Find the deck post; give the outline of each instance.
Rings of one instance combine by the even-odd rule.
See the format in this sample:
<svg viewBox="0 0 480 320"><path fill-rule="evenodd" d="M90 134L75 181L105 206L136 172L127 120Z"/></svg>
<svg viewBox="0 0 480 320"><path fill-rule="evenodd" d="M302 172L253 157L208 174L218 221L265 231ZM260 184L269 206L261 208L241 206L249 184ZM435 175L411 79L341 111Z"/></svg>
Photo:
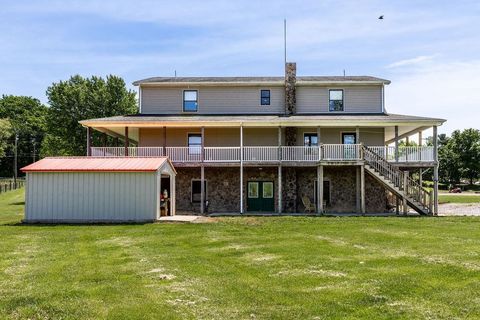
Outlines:
<svg viewBox="0 0 480 320"><path fill-rule="evenodd" d="M203 214L204 214L205 210L205 183L204 185L205 177L204 170L204 166L202 163L201 168L201 177L200 181L201 185L201 199L200 213Z"/></svg>
<svg viewBox="0 0 480 320"><path fill-rule="evenodd" d="M317 141L318 155L318 159L319 161L322 160L321 147L321 128L319 127L317 127Z"/></svg>
<svg viewBox="0 0 480 320"><path fill-rule="evenodd" d="M163 156L166 156L167 154L166 149L167 143L166 139L167 141L167 133L166 131L167 129L165 125L163 128Z"/></svg>
<svg viewBox="0 0 480 320"><path fill-rule="evenodd" d="M243 151L243 125L241 125L240 128L240 213L242 214L244 213L243 196L243 158L244 160Z"/></svg>
<svg viewBox="0 0 480 320"><path fill-rule="evenodd" d="M124 151L125 156L129 156L128 147L129 149L129 128L127 127L125 127L125 134L124 149L125 153Z"/></svg>
<svg viewBox="0 0 480 320"><path fill-rule="evenodd" d="M408 210L406 196L407 198L408 192L408 179L409 173L408 171L404 171L403 180L404 178L403 184L404 188L403 189L403 197L402 201L403 207L403 214L406 215L407 215Z"/></svg>
<svg viewBox="0 0 480 320"><path fill-rule="evenodd" d="M437 126L433 126L433 139L434 155L434 159L435 163L434 166L434 191L433 189L434 195L434 202L433 213L434 215L438 215L438 178L439 180L438 173L438 141Z"/></svg>
<svg viewBox="0 0 480 320"><path fill-rule="evenodd" d="M278 128L278 158L279 162L278 171L278 185L277 189L278 193L278 206L277 210L279 214L282 213L282 170L281 163L282 159L281 155L282 135L282 130L280 126Z"/></svg>
<svg viewBox="0 0 480 320"><path fill-rule="evenodd" d="M205 128L203 127L201 127L201 157L201 161L203 164L205 157L205 152L204 154L205 144Z"/></svg>
<svg viewBox="0 0 480 320"><path fill-rule="evenodd" d="M423 179L422 174L423 176L423 170L421 167L419 170L419 184L421 188L423 185Z"/></svg>
<svg viewBox="0 0 480 320"><path fill-rule="evenodd" d="M355 139L356 137L356 142L354 143L359 144L360 142L360 131L358 126L357 125L356 130L355 134L356 132L356 136Z"/></svg>
<svg viewBox="0 0 480 320"><path fill-rule="evenodd" d="M91 156L92 154L91 150L92 138L92 129L91 127L87 127L87 156Z"/></svg>
<svg viewBox="0 0 480 320"><path fill-rule="evenodd" d="M419 131L418 136L419 155L419 159L421 162L422 158L422 147L421 149L423 142L422 135L422 131Z"/></svg>
<svg viewBox="0 0 480 320"><path fill-rule="evenodd" d="M399 158L399 150L398 133L398 126L395 126L395 162L397 162L398 164Z"/></svg>
<svg viewBox="0 0 480 320"><path fill-rule="evenodd" d="M323 165L319 165L317 168L317 211L320 215L324 212L323 199L323 190L324 190L323 186L324 174Z"/></svg>
<svg viewBox="0 0 480 320"><path fill-rule="evenodd" d="M278 189L277 187L278 193L278 209L277 209L279 214L282 213L282 168L280 164L278 167Z"/></svg>
<svg viewBox="0 0 480 320"><path fill-rule="evenodd" d="M360 167L360 175L361 193L361 211L362 215L365 215L366 210L365 201L365 166L362 164Z"/></svg>
<svg viewBox="0 0 480 320"><path fill-rule="evenodd" d="M359 213L361 212L361 203L360 196L361 198L360 181L360 166L356 166L356 206L356 212Z"/></svg>
<svg viewBox="0 0 480 320"><path fill-rule="evenodd" d="M395 211L396 215L399 215L399 210L400 202L399 197L395 195L396 205L396 209Z"/></svg>

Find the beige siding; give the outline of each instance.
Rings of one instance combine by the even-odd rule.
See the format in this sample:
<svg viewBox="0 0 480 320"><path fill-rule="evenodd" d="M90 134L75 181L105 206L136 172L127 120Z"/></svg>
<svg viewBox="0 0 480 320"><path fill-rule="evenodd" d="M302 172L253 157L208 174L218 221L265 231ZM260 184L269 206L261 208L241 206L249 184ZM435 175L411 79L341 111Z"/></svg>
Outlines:
<svg viewBox="0 0 480 320"><path fill-rule="evenodd" d="M33 173L27 173L25 221L30 222L42 221L47 222L77 222L100 221L110 222L121 221L151 221L156 218L157 200L157 172L113 172L67 172L63 173L55 172Z"/></svg>
<svg viewBox="0 0 480 320"><path fill-rule="evenodd" d="M205 147L219 147L240 146L240 128L205 128ZM244 146L274 146L278 145L278 128L244 128ZM187 146L187 139L188 133L201 133L200 129L167 128L167 146L171 147L180 146ZM158 129L142 128L140 131L140 139L139 146L159 147L163 146L163 128ZM384 146L384 128L360 128L360 138L359 142L373 146ZM321 143L330 144L338 144L342 143L342 132L356 132L356 127L349 128L321 128ZM304 142L304 133L317 133L317 127L306 128L300 127L297 130L297 145L302 146ZM285 140L284 134L285 130L283 128L282 133L282 144Z"/></svg>
<svg viewBox="0 0 480 320"><path fill-rule="evenodd" d="M344 112L349 113L378 113L382 112L382 86L364 86L334 87L330 88L324 87L297 87L297 113L329 113L329 89L344 89Z"/></svg>
<svg viewBox="0 0 480 320"><path fill-rule="evenodd" d="M246 114L257 113L261 114L284 113L284 87L258 87L214 87L170 88L148 87L142 87L141 108L143 114L178 114L183 113L183 90L187 89L192 90L198 90L198 112L195 114ZM271 90L271 104L268 106L260 106L260 89L267 89Z"/></svg>

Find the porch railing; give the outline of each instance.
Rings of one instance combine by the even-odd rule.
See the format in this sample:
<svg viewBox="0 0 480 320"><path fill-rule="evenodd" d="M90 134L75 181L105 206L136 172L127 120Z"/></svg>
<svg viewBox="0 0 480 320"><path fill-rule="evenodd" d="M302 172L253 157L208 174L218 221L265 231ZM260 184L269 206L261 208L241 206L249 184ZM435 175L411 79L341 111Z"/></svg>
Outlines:
<svg viewBox="0 0 480 320"><path fill-rule="evenodd" d="M353 161L362 159L360 144L344 145L346 144L322 144L318 146L243 146L243 162L311 162L323 160L330 161ZM147 157L168 156L172 162L202 162L202 157L204 162L240 162L241 152L241 147L204 147L203 152L201 146L193 146L189 147L130 147L126 149L123 147L92 147L91 152L92 156L101 157ZM398 151L398 162L402 163L415 162L434 162L434 152L433 147L427 146L415 146L413 147L400 147ZM369 146L368 148L389 162L395 162L395 148L388 146Z"/></svg>

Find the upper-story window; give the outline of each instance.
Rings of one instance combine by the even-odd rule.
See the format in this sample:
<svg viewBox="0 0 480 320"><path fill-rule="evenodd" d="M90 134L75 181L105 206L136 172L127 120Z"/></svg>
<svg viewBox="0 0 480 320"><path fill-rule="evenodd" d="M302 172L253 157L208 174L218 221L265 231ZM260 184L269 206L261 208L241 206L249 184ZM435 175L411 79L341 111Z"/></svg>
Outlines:
<svg viewBox="0 0 480 320"><path fill-rule="evenodd" d="M183 93L183 111L186 112L194 112L198 111L198 91L196 90L184 90Z"/></svg>
<svg viewBox="0 0 480 320"><path fill-rule="evenodd" d="M341 89L331 89L333 90L329 90L329 111L344 111L344 103L343 90Z"/></svg>
<svg viewBox="0 0 480 320"><path fill-rule="evenodd" d="M261 105L270 105L270 90L261 90L260 95Z"/></svg>

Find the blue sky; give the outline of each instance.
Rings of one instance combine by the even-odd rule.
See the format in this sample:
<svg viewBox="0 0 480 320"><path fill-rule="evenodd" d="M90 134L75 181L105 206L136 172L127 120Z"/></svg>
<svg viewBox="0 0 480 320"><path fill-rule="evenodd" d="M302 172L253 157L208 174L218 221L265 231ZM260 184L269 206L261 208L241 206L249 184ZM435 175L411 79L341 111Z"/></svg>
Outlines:
<svg viewBox="0 0 480 320"><path fill-rule="evenodd" d="M129 85L135 80L152 76L172 76L176 69L179 76L283 75L283 18L288 20L288 60L297 62L298 75L342 75L345 68L347 75L374 75L392 80L386 91L386 107L389 112L447 118L448 122L439 131L449 133L454 129L470 127L480 128L480 1L270 1L170 1L120 0L38 1L3 1L0 15L0 94L31 95L46 102L45 90L53 82L69 78L73 73L85 76L115 74L123 77ZM378 15L385 15L385 20L377 20Z"/></svg>

